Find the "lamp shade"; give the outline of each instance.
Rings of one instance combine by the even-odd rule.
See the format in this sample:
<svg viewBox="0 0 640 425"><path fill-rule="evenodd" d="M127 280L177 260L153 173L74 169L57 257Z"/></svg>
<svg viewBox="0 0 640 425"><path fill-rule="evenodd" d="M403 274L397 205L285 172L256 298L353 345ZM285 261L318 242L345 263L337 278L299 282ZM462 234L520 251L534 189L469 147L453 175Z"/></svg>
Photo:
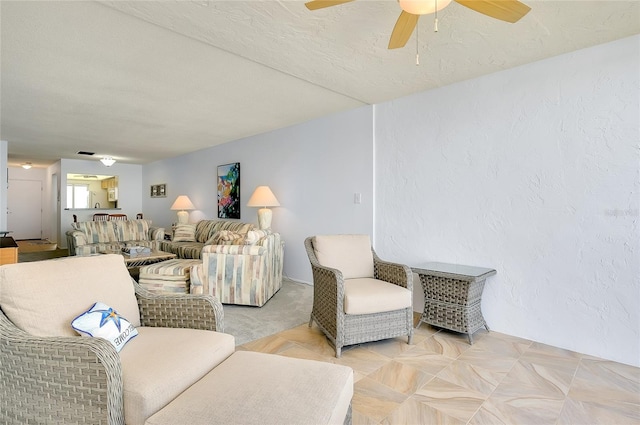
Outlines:
<svg viewBox="0 0 640 425"><path fill-rule="evenodd" d="M248 201L247 206L252 207L270 207L281 206L271 190L268 186L258 186Z"/></svg>
<svg viewBox="0 0 640 425"><path fill-rule="evenodd" d="M189 196L183 195L179 195L173 204L170 209L173 210L193 210L196 208L195 207L188 197Z"/></svg>
<svg viewBox="0 0 640 425"><path fill-rule="evenodd" d="M399 5L405 12L416 15L421 15L434 13L436 10L440 10L444 8L450 4L451 0L399 0Z"/></svg>

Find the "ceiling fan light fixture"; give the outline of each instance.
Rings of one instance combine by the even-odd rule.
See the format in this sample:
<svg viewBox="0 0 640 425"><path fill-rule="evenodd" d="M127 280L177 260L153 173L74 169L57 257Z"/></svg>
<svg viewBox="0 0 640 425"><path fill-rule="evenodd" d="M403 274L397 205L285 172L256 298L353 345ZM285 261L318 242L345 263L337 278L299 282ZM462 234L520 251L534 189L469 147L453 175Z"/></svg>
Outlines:
<svg viewBox="0 0 640 425"><path fill-rule="evenodd" d="M446 7L450 4L452 0L398 0L401 9L408 13L415 15L422 15L435 13L437 11L441 10Z"/></svg>
<svg viewBox="0 0 640 425"><path fill-rule="evenodd" d="M113 157L107 156L99 160L107 167L109 167L113 165L113 164L117 161L112 158Z"/></svg>

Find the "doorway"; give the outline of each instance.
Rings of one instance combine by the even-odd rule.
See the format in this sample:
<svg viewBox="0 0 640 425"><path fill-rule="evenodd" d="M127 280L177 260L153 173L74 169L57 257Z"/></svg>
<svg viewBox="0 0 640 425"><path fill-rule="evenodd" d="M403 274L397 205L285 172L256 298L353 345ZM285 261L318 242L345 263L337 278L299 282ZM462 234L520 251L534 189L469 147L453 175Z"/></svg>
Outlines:
<svg viewBox="0 0 640 425"><path fill-rule="evenodd" d="M8 179L7 204L7 230L11 231L10 235L15 239L41 239L42 235L42 182L34 180L24 180Z"/></svg>

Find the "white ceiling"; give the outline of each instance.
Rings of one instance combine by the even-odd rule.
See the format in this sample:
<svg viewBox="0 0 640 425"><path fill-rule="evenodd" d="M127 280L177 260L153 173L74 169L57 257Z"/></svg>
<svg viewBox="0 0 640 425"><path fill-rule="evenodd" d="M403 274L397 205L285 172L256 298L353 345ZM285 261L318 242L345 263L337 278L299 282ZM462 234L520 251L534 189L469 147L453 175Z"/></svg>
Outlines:
<svg viewBox="0 0 640 425"><path fill-rule="evenodd" d="M9 165L30 161L37 165L49 164L61 158L83 158L76 151L94 151L97 157L110 155L120 161L141 164L175 156L367 104L373 104L640 33L640 1L525 1L533 10L516 24L509 24L481 15L454 2L439 14L439 32L433 32L433 16L422 17L418 25L420 65L415 66L416 46L415 33L403 49L387 50L388 40L400 10L396 0L374 1L361 0L313 12L306 9L303 1L244 0L116 1L0 1L1 46L0 139L9 141Z"/></svg>

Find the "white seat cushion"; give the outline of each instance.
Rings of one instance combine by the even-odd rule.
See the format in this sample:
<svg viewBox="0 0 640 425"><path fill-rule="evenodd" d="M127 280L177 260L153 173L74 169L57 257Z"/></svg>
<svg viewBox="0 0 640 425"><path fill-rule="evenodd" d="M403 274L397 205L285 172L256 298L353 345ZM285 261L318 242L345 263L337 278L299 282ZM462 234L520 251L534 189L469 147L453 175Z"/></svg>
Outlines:
<svg viewBox="0 0 640 425"><path fill-rule="evenodd" d="M232 335L210 331L186 329L139 327L137 336L128 342L120 353L123 379L125 424L130 425L141 425L151 416L162 408L232 354L235 349L235 340Z"/></svg>
<svg viewBox="0 0 640 425"><path fill-rule="evenodd" d="M341 365L254 352L238 351L166 407L147 420L146 425L174 425L178 424L197 425L226 424L249 425L343 425L353 396L353 372L351 368Z"/></svg>
<svg viewBox="0 0 640 425"><path fill-rule="evenodd" d="M370 239L368 235L355 235L348 234L344 235L319 235L315 236L313 244L315 254L321 266L337 269L341 271L344 279L374 277L374 265Z"/></svg>
<svg viewBox="0 0 640 425"><path fill-rule="evenodd" d="M411 292L406 288L380 280L371 278L345 279L344 310L345 314L353 315L379 313L407 308L412 306L412 301Z"/></svg>

